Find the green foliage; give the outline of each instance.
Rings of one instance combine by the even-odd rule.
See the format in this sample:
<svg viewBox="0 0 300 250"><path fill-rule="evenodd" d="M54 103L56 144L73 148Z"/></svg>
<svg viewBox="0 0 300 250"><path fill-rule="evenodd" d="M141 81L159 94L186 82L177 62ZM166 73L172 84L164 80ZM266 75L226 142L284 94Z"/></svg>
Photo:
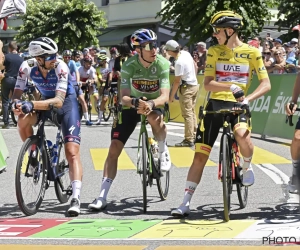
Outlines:
<svg viewBox="0 0 300 250"><path fill-rule="evenodd" d="M18 32L14 39L20 43L24 43L26 47L31 40L42 36L46 36L51 38L57 42L60 51L67 49L83 48L92 45L98 45L99 42L97 36L101 35L100 28L107 28L107 21L104 16L106 14L102 11L98 10L97 6L92 2L87 3L87 0L41 0L27 0L27 13L21 17L23 21L23 25L15 28Z"/></svg>
<svg viewBox="0 0 300 250"><path fill-rule="evenodd" d="M253 36L258 34L262 29L266 22L270 20L272 16L268 9L274 7L275 3L275 0L225 0L221 1L215 0L165 0L166 6L156 15L162 17L162 23L166 25L170 24L170 21L174 22L174 28L177 30L174 38L177 39L182 37L190 39L189 43L194 43L201 40L203 41L212 36L212 30L209 24L211 18L214 13L224 10L231 10L236 12L243 16L244 26L242 33L247 36Z"/></svg>
<svg viewBox="0 0 300 250"><path fill-rule="evenodd" d="M297 25L300 24L300 14L299 16L300 10L300 1L298 0L291 0L287 1L281 1L279 5L278 6L278 17L277 15L278 20L275 24L279 26L280 31L283 27L288 28L289 28L289 32L288 33L281 36L280 37L283 41L287 42L291 40L293 38L298 38L298 31L292 31L292 28Z"/></svg>

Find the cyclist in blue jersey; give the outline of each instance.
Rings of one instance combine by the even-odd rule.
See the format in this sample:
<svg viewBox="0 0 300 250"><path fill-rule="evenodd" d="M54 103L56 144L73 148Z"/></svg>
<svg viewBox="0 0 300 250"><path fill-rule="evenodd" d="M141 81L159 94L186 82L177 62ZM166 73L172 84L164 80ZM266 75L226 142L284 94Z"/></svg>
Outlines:
<svg viewBox="0 0 300 250"><path fill-rule="evenodd" d="M68 81L72 84L74 88L78 99L82 107L83 111L84 118L86 119L86 125L90 126L94 124L89 120L87 105L84 98L84 94L81 88L80 75L77 67L74 61L75 60L71 60L72 53L70 50L66 50L62 52L64 62L68 65L69 70Z"/></svg>
<svg viewBox="0 0 300 250"><path fill-rule="evenodd" d="M82 52L79 50L74 50L72 53L72 60L74 60L76 65L77 69L82 66L80 61L81 59Z"/></svg>
<svg viewBox="0 0 300 250"><path fill-rule="evenodd" d="M34 39L29 45L29 53L34 58L23 62L19 69L17 80L13 96L13 110L15 114L19 116L18 123L18 130L22 141L33 135L33 126L39 122L39 115L40 111L46 111L48 119L53 119L53 113L49 110L51 106L58 108L57 119L61 124L65 145L65 153L70 167L69 172L72 183L72 190L73 192L70 207L67 211L68 216L77 216L80 212L80 200L79 200L82 183L82 166L79 153L81 137L80 130L80 120L76 94L72 84L68 82L68 66L62 61L57 58L57 54L58 48L56 43L52 39L45 37ZM23 92L27 78L31 79L41 94L41 99L37 101L19 101ZM30 170L38 166L38 159L32 158L30 164Z"/></svg>

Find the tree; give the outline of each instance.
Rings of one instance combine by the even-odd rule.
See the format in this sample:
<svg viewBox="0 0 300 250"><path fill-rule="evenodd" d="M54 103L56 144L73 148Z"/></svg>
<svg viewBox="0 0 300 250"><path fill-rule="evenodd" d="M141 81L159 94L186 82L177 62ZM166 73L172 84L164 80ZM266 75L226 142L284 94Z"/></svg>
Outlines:
<svg viewBox="0 0 300 250"><path fill-rule="evenodd" d="M279 31L283 28L288 28L289 32L286 34L280 36L280 38L284 41L288 42L289 41L293 38L298 38L298 31L292 31L292 28L299 24L300 24L300 15L299 17L300 9L300 4L299 0L290 0L288 1L281 1L279 5L278 6L278 11L279 11L277 16L278 20L278 21L274 24L279 26Z"/></svg>
<svg viewBox="0 0 300 250"><path fill-rule="evenodd" d="M172 22L174 22L174 29L176 30L175 39L182 37L185 38L189 38L189 43L194 43L209 38L212 34L212 30L209 24L212 15L218 11L227 10L232 10L243 16L244 26L242 33L247 36L257 35L262 29L265 24L265 22L270 20L272 16L269 10L270 7L274 7L275 0L226 0L222 1L214 0L166 0L164 8L156 15L162 17L162 23L168 25Z"/></svg>
<svg viewBox="0 0 300 250"><path fill-rule="evenodd" d="M20 27L15 28L18 32L14 39L28 47L29 42L34 39L39 37L46 36L51 38L57 42L60 51L67 49L80 49L92 45L98 45L99 42L97 36L101 35L100 28L104 28L107 27L107 21L104 17L105 13L99 10L93 2L87 3L86 0L35 0L27 0L27 11L25 15L21 16L23 23Z"/></svg>

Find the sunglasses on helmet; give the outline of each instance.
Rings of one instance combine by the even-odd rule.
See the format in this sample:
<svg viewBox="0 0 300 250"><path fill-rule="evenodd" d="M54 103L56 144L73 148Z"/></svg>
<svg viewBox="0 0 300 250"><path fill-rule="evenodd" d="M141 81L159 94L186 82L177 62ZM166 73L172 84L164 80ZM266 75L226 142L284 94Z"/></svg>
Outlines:
<svg viewBox="0 0 300 250"><path fill-rule="evenodd" d="M151 51L152 49L156 49L157 47L157 43L156 42L152 42L145 45L141 46L140 47L146 50L147 51Z"/></svg>
<svg viewBox="0 0 300 250"><path fill-rule="evenodd" d="M56 60L57 56L56 54L51 54L53 55L48 55L43 57L45 61L47 61Z"/></svg>

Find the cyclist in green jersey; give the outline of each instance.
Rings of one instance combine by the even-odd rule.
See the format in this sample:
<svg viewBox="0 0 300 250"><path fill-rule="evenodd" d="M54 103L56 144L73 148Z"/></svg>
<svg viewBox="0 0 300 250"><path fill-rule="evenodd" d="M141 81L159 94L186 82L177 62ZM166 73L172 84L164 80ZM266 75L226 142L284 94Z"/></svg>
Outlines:
<svg viewBox="0 0 300 250"><path fill-rule="evenodd" d="M138 54L129 58L122 66L121 71L121 84L120 88L121 94L121 99L123 107L122 116L122 123L114 122L111 133L111 143L104 167L103 176L99 197L92 202L88 207L94 210L100 210L105 208L107 204L106 199L108 192L117 172L117 166L118 158L122 151L126 142L134 130L137 124L140 120L140 114L147 115L148 121L152 128L153 133L158 142L159 148L161 168L162 171L169 171L171 167L171 161L168 149L166 143L167 130L163 120L162 110L152 109L162 107L169 99L170 86L169 77L169 62L163 57L157 54L156 34L152 30L146 29L140 29L133 33L131 37L131 44ZM136 106L134 105L138 100L139 104L137 110L132 108ZM144 96L144 100L139 99Z"/></svg>

